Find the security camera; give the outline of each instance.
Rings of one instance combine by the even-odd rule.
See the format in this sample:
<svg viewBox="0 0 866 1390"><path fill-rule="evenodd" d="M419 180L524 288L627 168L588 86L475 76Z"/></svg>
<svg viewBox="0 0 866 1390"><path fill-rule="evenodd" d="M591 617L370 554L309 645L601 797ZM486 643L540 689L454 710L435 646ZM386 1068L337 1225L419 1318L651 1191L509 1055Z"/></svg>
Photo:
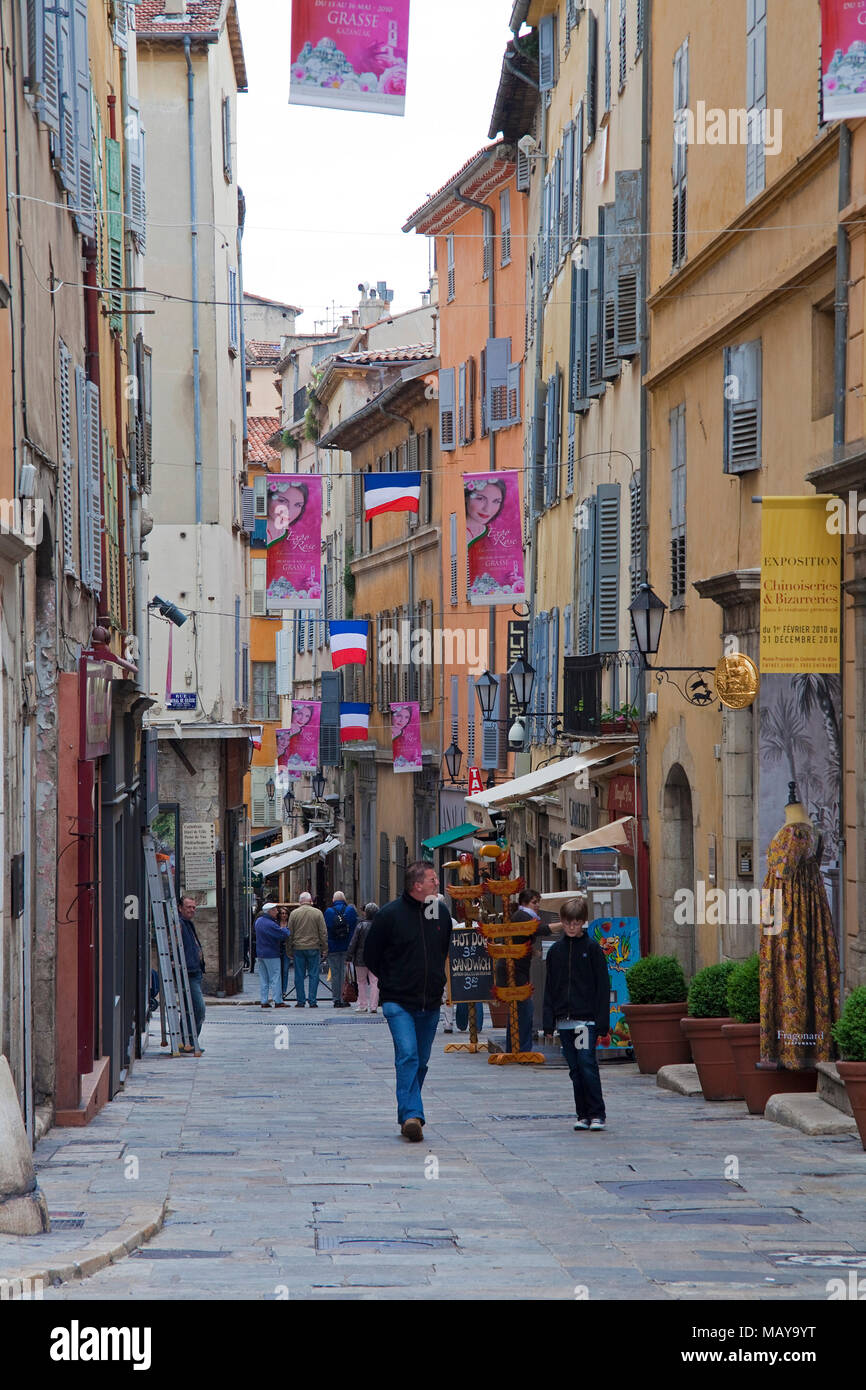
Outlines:
<svg viewBox="0 0 866 1390"><path fill-rule="evenodd" d="M532 135L527 133L518 140L518 148L525 156L530 157L535 154L538 148L538 143Z"/></svg>
<svg viewBox="0 0 866 1390"><path fill-rule="evenodd" d="M508 742L509 748L516 751L523 749L525 738L525 727L523 721L518 718L514 722L509 730L508 737Z"/></svg>
<svg viewBox="0 0 866 1390"><path fill-rule="evenodd" d="M177 626L182 626L187 620L189 615L184 613L174 604L155 595L148 607L154 608L165 618Z"/></svg>

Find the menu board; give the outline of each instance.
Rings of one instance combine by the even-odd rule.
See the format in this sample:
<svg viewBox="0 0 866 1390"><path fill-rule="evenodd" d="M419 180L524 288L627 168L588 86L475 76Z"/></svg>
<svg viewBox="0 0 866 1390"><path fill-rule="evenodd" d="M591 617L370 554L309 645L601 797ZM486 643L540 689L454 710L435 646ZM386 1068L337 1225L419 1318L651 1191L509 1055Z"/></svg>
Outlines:
<svg viewBox="0 0 866 1390"><path fill-rule="evenodd" d="M448 999L450 1003L461 1003L474 1001L489 1002L493 999L493 962L488 953L484 937L472 922L463 924L455 922L450 939L448 969Z"/></svg>

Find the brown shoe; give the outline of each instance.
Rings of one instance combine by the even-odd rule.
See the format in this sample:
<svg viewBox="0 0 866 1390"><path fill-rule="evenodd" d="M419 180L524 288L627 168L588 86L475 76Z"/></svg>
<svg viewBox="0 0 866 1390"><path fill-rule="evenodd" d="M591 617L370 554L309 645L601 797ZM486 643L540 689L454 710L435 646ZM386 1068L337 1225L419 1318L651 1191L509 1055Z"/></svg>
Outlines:
<svg viewBox="0 0 866 1390"><path fill-rule="evenodd" d="M273 1006L277 1009L281 1009L289 1007L286 1003L277 1003Z"/></svg>
<svg viewBox="0 0 866 1390"><path fill-rule="evenodd" d="M401 1134L411 1142L420 1142L423 1137L423 1123L418 1117L408 1119L401 1125Z"/></svg>

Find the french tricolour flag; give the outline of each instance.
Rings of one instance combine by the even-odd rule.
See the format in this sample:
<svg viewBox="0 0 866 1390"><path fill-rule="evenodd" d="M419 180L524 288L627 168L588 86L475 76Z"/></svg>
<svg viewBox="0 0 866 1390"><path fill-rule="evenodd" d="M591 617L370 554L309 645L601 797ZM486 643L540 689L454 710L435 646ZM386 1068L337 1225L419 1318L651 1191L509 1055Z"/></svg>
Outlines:
<svg viewBox="0 0 866 1390"><path fill-rule="evenodd" d="M384 512L419 511L421 480L420 472L407 472L403 473L364 474L365 522Z"/></svg>
<svg viewBox="0 0 866 1390"><path fill-rule="evenodd" d="M340 666L351 663L365 664L367 660L369 621L330 621L329 626L329 639L333 666L335 670Z"/></svg>
<svg viewBox="0 0 866 1390"><path fill-rule="evenodd" d="M366 740L369 735L369 729L370 705L361 703L340 703L340 739L341 743L357 740Z"/></svg>

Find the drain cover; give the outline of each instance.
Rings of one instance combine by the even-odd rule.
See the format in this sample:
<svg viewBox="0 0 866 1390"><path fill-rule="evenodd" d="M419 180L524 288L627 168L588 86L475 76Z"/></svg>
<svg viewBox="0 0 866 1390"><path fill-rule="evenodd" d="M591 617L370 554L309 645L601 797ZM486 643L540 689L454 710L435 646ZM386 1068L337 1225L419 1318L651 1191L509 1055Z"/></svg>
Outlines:
<svg viewBox="0 0 866 1390"><path fill-rule="evenodd" d="M737 1192L741 1192L745 1190L740 1184L717 1178L701 1179L661 1180L631 1180L620 1182L599 1181L597 1185L609 1192L624 1198L633 1198L650 1200L664 1198L711 1197L715 1196L728 1197Z"/></svg>
<svg viewBox="0 0 866 1390"><path fill-rule="evenodd" d="M238 1150L229 1151L223 1150L182 1150L170 1150L162 1152L162 1157L165 1158L211 1156L237 1156Z"/></svg>
<svg viewBox="0 0 866 1390"><path fill-rule="evenodd" d="M192 1249L187 1250L179 1249L153 1249L149 1250L139 1248L132 1252L130 1258L149 1259L209 1259L228 1258L234 1253L222 1250L216 1251Z"/></svg>
<svg viewBox="0 0 866 1390"><path fill-rule="evenodd" d="M847 1252L781 1252L769 1253L766 1257L771 1263L779 1267L803 1267L826 1268L834 1267L856 1269L866 1269L866 1255Z"/></svg>
<svg viewBox="0 0 866 1390"><path fill-rule="evenodd" d="M376 1237L372 1236L323 1236L317 1229L316 1234L316 1253L367 1254L410 1252L414 1250L435 1250L456 1249L456 1238L452 1236L427 1236L423 1237L393 1236Z"/></svg>
<svg viewBox="0 0 866 1390"><path fill-rule="evenodd" d="M82 1211L62 1211L60 1212L49 1212L49 1216L52 1230L71 1229L78 1229L84 1227L86 1214Z"/></svg>
<svg viewBox="0 0 866 1390"><path fill-rule="evenodd" d="M807 1221L796 1210L783 1208L775 1209L743 1210L738 1208L734 1210L723 1210L651 1211L646 1214L653 1220L674 1223L702 1225L707 1224L727 1224L757 1226L792 1224Z"/></svg>

